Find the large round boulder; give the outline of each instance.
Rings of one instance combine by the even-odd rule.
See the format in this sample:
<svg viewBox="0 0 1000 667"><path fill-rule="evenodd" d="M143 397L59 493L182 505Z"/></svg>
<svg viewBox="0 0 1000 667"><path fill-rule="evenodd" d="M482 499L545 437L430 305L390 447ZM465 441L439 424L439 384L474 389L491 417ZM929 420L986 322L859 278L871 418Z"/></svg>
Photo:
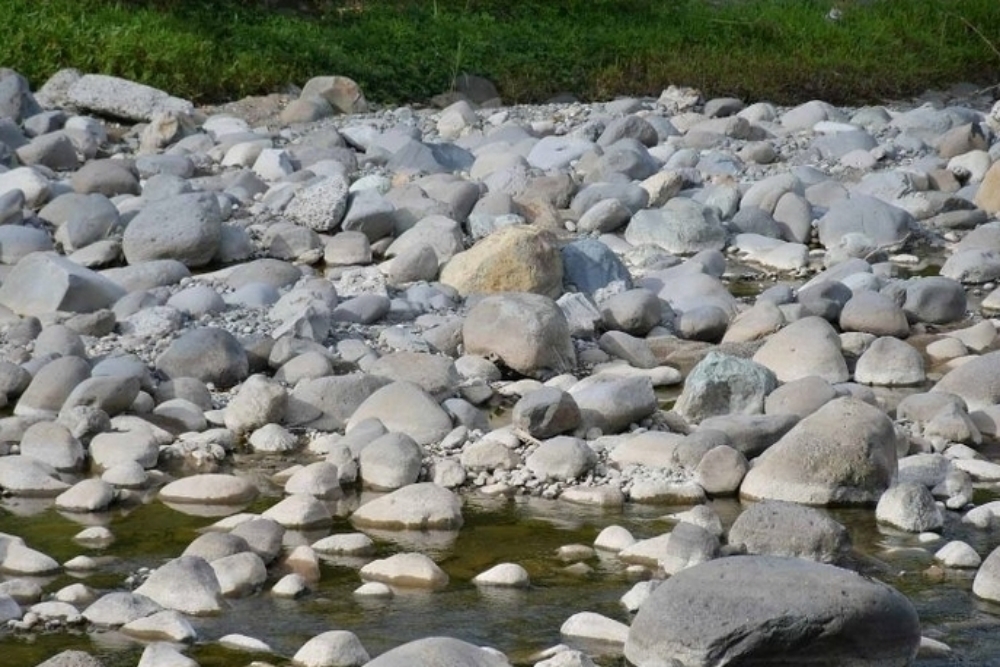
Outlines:
<svg viewBox="0 0 1000 667"><path fill-rule="evenodd" d="M174 259L189 267L199 267L208 264L217 253L222 237L222 216L216 195L209 193L188 193L153 202L144 206L126 228L122 241L122 249L129 264L136 264L157 259Z"/></svg>
<svg viewBox="0 0 1000 667"><path fill-rule="evenodd" d="M814 375L821 377L831 383L846 382L850 376L841 349L841 341L835 329L822 317L810 316L796 321L772 335L753 357L754 361L772 370L779 381L783 383Z"/></svg>
<svg viewBox="0 0 1000 667"><path fill-rule="evenodd" d="M731 547L753 554L803 558L819 562L834 563L851 550L851 538L846 528L821 510L789 502L768 500L756 503L741 513L730 529L727 540Z"/></svg>
<svg viewBox="0 0 1000 667"><path fill-rule="evenodd" d="M249 374L249 361L245 350L231 333L223 329L211 327L201 327L189 331L176 340L156 359L156 367L169 378L193 377L205 382L212 382L219 388L229 388L245 379Z"/></svg>
<svg viewBox="0 0 1000 667"><path fill-rule="evenodd" d="M739 493L743 498L783 500L811 505L873 504L892 483L897 473L896 434L891 420L877 408L853 397L845 397L830 402L798 423L776 443L761 454L744 479Z"/></svg>
<svg viewBox="0 0 1000 667"><path fill-rule="evenodd" d="M366 667L413 667L417 665L434 665L442 667L509 667L507 660L495 653L460 640L447 637L428 637L404 644L384 653L367 663Z"/></svg>
<svg viewBox="0 0 1000 667"><path fill-rule="evenodd" d="M655 589L634 618L625 646L625 657L634 665L669 664L670 658L687 667L718 665L808 665L812 667L903 667L913 662L920 643L920 623L915 609L906 597L889 586L848 570L795 558L767 556L738 556L718 559L680 571Z"/></svg>
<svg viewBox="0 0 1000 667"><path fill-rule="evenodd" d="M524 375L539 376L569 372L576 366L576 357L565 316L555 302L544 296L528 293L510 293L483 298L471 309L463 325L462 334L466 353L499 359L510 368Z"/></svg>

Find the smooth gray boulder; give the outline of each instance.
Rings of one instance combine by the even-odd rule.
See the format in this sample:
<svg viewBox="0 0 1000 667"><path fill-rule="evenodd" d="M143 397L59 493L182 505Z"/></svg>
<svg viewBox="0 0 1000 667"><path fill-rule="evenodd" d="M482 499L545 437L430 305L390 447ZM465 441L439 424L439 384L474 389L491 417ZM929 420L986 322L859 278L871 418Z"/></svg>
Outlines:
<svg viewBox="0 0 1000 667"><path fill-rule="evenodd" d="M995 602L1000 602L1000 547L997 547L984 559L974 578L972 589L973 594L977 597Z"/></svg>
<svg viewBox="0 0 1000 667"><path fill-rule="evenodd" d="M35 316L60 311L88 313L112 306L118 299L125 295L125 290L106 278L63 257L49 253L32 253L21 259L4 279L0 289L0 304L20 315Z"/></svg>
<svg viewBox="0 0 1000 667"><path fill-rule="evenodd" d="M870 239L876 247L894 247L904 242L910 236L914 223L912 216L905 210L887 203L876 197L860 194L854 194L847 198L838 200L832 204L826 213L817 223L820 243L827 248L835 247L847 234L862 234Z"/></svg>
<svg viewBox="0 0 1000 667"><path fill-rule="evenodd" d="M582 440L568 436L557 436L548 440L543 441L537 448L525 461L526 467L540 478L567 481L581 476L594 466L597 461L596 453Z"/></svg>
<svg viewBox="0 0 1000 667"><path fill-rule="evenodd" d="M675 411L694 424L710 417L735 413L746 414L760 414L764 412L765 398L779 385L776 376L770 369L754 361L712 351L690 371L685 381L683 390L675 405Z"/></svg>
<svg viewBox="0 0 1000 667"><path fill-rule="evenodd" d="M358 458L361 480L364 486L378 490L393 490L416 482L419 477L423 452L418 444L410 437L402 433L388 433L364 445Z"/></svg>
<svg viewBox="0 0 1000 667"><path fill-rule="evenodd" d="M371 418L379 419L387 430L405 434L411 438L419 445L427 445L441 440L453 427L451 418L430 394L417 385L410 382L397 381L376 390L360 404L347 421L346 428L348 432L362 421Z"/></svg>
<svg viewBox="0 0 1000 667"><path fill-rule="evenodd" d="M728 533L728 544L732 547L751 554L801 558L824 563L836 563L850 552L852 544L848 530L822 510L790 502L774 500L766 500L752 504L737 517Z"/></svg>
<svg viewBox="0 0 1000 667"><path fill-rule="evenodd" d="M103 595L83 610L82 614L89 622L102 627L116 627L124 625L138 619L149 616L162 610L161 606L149 598L140 594L121 591L116 591Z"/></svg>
<svg viewBox="0 0 1000 667"><path fill-rule="evenodd" d="M214 384L219 388L229 388L245 379L249 374L249 363L246 352L234 336L226 330L212 327L201 327L190 330L174 341L156 360L156 368L170 378L191 377Z"/></svg>
<svg viewBox="0 0 1000 667"><path fill-rule="evenodd" d="M9 455L0 458L0 488L6 493L14 496L31 497L54 497L68 489L69 485L59 479L55 469L41 462L23 455Z"/></svg>
<svg viewBox="0 0 1000 667"><path fill-rule="evenodd" d="M793 322L769 337L765 343L753 356L754 361L772 370L779 381L783 383L814 375L833 383L846 382L849 378L849 372L841 350L841 341L835 329L822 317L810 316Z"/></svg>
<svg viewBox="0 0 1000 667"><path fill-rule="evenodd" d="M983 355L970 363L963 364L945 374L930 391L954 394L964 400L969 411L981 410L1000 403L1000 352L993 352Z"/></svg>
<svg viewBox="0 0 1000 667"><path fill-rule="evenodd" d="M417 665L433 665L437 667L508 667L509 663L506 659L497 654L461 640L445 637L427 637L401 645L384 653L367 663L365 667L413 667Z"/></svg>
<svg viewBox="0 0 1000 667"><path fill-rule="evenodd" d="M966 315L967 299L965 291L960 282L941 276L932 276L913 279L907 283L903 305L903 309L906 314L917 321L935 324L945 324L962 319Z"/></svg>
<svg viewBox="0 0 1000 667"><path fill-rule="evenodd" d="M648 244L657 246L672 254L685 255L697 253L706 250L720 250L725 247L727 235L714 209L703 205L691 199L679 197L669 200L661 209L642 209L634 215L625 230L625 240L634 245Z"/></svg>
<svg viewBox="0 0 1000 667"><path fill-rule="evenodd" d="M370 661L370 656L354 633L343 630L331 630L312 637L296 652L292 659L292 664L301 667L360 667Z"/></svg>
<svg viewBox="0 0 1000 667"><path fill-rule="evenodd" d="M547 297L529 293L508 293L483 298L471 308L463 324L462 333L466 354L475 354L491 359L498 359L515 371L528 376L545 376L572 371L577 363L566 319L556 303Z"/></svg>
<svg viewBox="0 0 1000 667"><path fill-rule="evenodd" d="M217 613L223 610L222 595L218 580L211 566L204 560L196 556L182 556L168 562L152 572L143 584L133 591L138 595L144 595L165 608L196 616Z"/></svg>
<svg viewBox="0 0 1000 667"><path fill-rule="evenodd" d="M889 386L919 385L926 379L923 356L919 350L905 342L893 337L886 336L876 339L857 360L854 375L855 381L862 384Z"/></svg>
<svg viewBox="0 0 1000 667"><path fill-rule="evenodd" d="M625 646L625 657L634 665L656 664L672 658L687 667L731 664L808 665L827 667L905 667L915 659L921 636L917 612L907 598L890 586L848 570L798 559L769 556L739 556L718 559L681 571L660 585L641 607L630 628Z"/></svg>
<svg viewBox="0 0 1000 667"><path fill-rule="evenodd" d="M597 374L583 379L570 387L569 392L579 408L583 426L589 428L596 427L606 434L621 432L630 426L652 415L659 405L650 379L642 376L618 376L611 374Z"/></svg>
<svg viewBox="0 0 1000 667"><path fill-rule="evenodd" d="M39 369L34 375L30 383L20 397L14 409L14 414L21 416L55 416L59 411L74 388L90 376L91 369L86 360L75 356L54 358Z"/></svg>
<svg viewBox="0 0 1000 667"><path fill-rule="evenodd" d="M581 424L581 416L579 408L572 396L563 390L553 387L543 387L524 395L515 404L511 413L513 425L525 430L534 437L543 439L573 430Z"/></svg>
<svg viewBox="0 0 1000 667"><path fill-rule="evenodd" d="M844 505L873 504L892 483L897 474L896 434L892 422L881 410L853 397L833 400L801 421L776 443L760 455L744 479L740 492L741 498L785 500L810 505Z"/></svg>
<svg viewBox="0 0 1000 667"><path fill-rule="evenodd" d="M449 490L434 483L424 482L409 485L365 503L351 515L351 520L356 526L396 530L452 530L460 528L463 522L461 510L462 502L460 498Z"/></svg>
<svg viewBox="0 0 1000 667"><path fill-rule="evenodd" d="M149 203L129 222L122 239L122 249L128 264L134 265L153 260L174 259L191 268L201 267L211 262L217 253L221 242L222 216L217 197L210 193L191 193L179 195Z"/></svg>

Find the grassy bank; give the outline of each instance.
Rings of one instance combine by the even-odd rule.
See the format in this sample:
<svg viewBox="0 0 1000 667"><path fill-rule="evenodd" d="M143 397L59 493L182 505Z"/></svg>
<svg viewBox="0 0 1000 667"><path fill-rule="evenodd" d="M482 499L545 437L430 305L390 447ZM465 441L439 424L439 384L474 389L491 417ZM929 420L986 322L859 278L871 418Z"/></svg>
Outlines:
<svg viewBox="0 0 1000 667"><path fill-rule="evenodd" d="M320 0L311 2L312 13L265 9L253 2L193 0L124 1L92 0L0 0L0 64L23 72L36 87L60 67L113 74L155 85L172 93L205 102L276 91L319 74L344 74L357 80L371 100L386 103L422 101L449 88L458 71L484 75L495 82L507 102L536 102L567 91L586 99L605 99L622 94L657 94L670 83L697 86L709 94L792 103L816 97L840 103L886 100L967 80L986 86L1000 83L1000 7L997 0L577 0ZM825 18L835 4L842 13L838 21Z"/></svg>

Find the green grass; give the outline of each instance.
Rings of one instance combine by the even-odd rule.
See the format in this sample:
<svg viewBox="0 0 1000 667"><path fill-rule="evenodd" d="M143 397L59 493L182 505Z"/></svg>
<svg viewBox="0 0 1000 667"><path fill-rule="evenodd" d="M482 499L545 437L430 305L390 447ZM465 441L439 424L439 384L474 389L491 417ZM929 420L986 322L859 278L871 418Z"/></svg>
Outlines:
<svg viewBox="0 0 1000 667"><path fill-rule="evenodd" d="M260 2L163 0L154 2L95 0L0 0L0 64L23 72L36 87L59 68L70 67L134 79L204 103L281 90L319 74L342 74L358 80L369 99L381 103L420 102L449 89L458 71L490 77L508 102L537 102L567 91L586 99L608 99L618 95L656 95L670 83L699 87L708 95L793 103L817 97L841 104L894 99L966 80L986 86L1000 83L1000 0L528 0L311 0L309 13L263 9ZM843 11L841 21L824 18L834 3Z"/></svg>

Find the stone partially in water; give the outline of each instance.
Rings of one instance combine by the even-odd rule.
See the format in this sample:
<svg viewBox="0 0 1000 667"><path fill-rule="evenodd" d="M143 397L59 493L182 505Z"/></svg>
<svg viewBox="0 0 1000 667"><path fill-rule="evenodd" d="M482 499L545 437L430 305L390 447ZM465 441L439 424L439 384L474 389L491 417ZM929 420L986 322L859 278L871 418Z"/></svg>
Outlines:
<svg viewBox="0 0 1000 667"><path fill-rule="evenodd" d="M353 513L351 520L356 526L363 527L402 530L450 530L460 528L463 522L461 510L462 502L459 497L447 489L432 483L425 482L407 486L364 504Z"/></svg>
<svg viewBox="0 0 1000 667"><path fill-rule="evenodd" d="M495 653L460 640L447 637L428 637L404 644L388 651L367 663L366 667L412 667L416 665L434 665L462 667L509 667L508 661Z"/></svg>
<svg viewBox="0 0 1000 667"><path fill-rule="evenodd" d="M144 583L134 591L138 595L144 595L163 607L191 615L202 615L218 613L223 609L222 595L219 583L211 566L204 560L196 556L182 556L168 562L151 573Z"/></svg>
<svg viewBox="0 0 1000 667"><path fill-rule="evenodd" d="M375 581L406 588L422 588L439 589L447 586L449 579L448 575L427 556L423 554L410 552L395 554L387 558L373 561L361 568L360 575L364 581Z"/></svg>
<svg viewBox="0 0 1000 667"><path fill-rule="evenodd" d="M914 606L900 593L886 585L847 570L799 559L767 556L739 556L714 560L678 573L659 586L640 609L629 631L624 653L631 664L642 665L673 657L688 665L729 664L803 664L838 667L849 664L859 667L912 664L920 641L920 625Z"/></svg>
<svg viewBox="0 0 1000 667"><path fill-rule="evenodd" d="M851 541L847 529L820 510L790 502L771 500L766 500L754 504L740 514L729 530L728 545L752 554L802 558L825 563L834 563L850 551Z"/></svg>
<svg viewBox="0 0 1000 667"><path fill-rule="evenodd" d="M802 420L775 444L760 455L744 479L740 492L742 498L784 500L811 505L852 504L874 504L896 476L897 469L896 436L891 420L880 410L855 398L841 398L826 404L816 412Z"/></svg>
<svg viewBox="0 0 1000 667"><path fill-rule="evenodd" d="M247 503L257 496L257 488L246 478L223 474L209 473L185 477L170 483L161 489L159 496L161 500L168 502L182 503L238 505Z"/></svg>

